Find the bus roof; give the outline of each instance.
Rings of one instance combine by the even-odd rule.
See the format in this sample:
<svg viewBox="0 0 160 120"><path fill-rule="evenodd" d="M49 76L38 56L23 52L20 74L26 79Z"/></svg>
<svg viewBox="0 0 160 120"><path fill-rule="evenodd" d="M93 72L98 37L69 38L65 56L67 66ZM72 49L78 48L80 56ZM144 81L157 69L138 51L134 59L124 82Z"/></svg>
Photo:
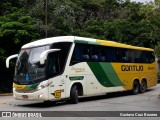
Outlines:
<svg viewBox="0 0 160 120"><path fill-rule="evenodd" d="M151 51L155 51L153 49L149 48L141 47L129 45L116 42L112 41L98 40L96 41L102 44L100 45L109 46L115 47L124 48L133 49L140 50Z"/></svg>
<svg viewBox="0 0 160 120"><path fill-rule="evenodd" d="M74 42L76 40L88 41L89 43L89 41L92 42L96 42L96 39L82 37L70 36L58 36L60 37L55 37L47 38L39 40L32 42L29 43L22 46L22 50L24 48L36 47L37 46L47 45L58 42Z"/></svg>
<svg viewBox="0 0 160 120"><path fill-rule="evenodd" d="M81 37L73 36L58 36L60 37L55 37L47 38L39 40L26 44L22 46L22 49L27 48L29 48L39 46L48 45L53 43L62 42L73 42L77 43L92 44L100 45L105 46L117 47L124 48L133 49L142 50L153 51L153 49L149 48L140 47L129 45L116 42L112 41L105 40L101 40L90 38Z"/></svg>

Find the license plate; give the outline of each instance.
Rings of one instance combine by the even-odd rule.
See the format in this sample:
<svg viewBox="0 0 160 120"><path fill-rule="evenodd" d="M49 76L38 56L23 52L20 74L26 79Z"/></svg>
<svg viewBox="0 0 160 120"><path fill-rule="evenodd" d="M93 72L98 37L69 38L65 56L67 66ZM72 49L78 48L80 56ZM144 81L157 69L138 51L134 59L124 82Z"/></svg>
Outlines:
<svg viewBox="0 0 160 120"><path fill-rule="evenodd" d="M22 95L23 100L24 99L28 99L28 95Z"/></svg>

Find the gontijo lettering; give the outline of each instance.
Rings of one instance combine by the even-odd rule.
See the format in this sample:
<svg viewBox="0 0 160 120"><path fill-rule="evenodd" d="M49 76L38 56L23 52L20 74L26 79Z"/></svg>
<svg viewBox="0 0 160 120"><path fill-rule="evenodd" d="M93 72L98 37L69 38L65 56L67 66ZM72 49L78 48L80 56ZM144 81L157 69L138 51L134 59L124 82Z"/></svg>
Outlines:
<svg viewBox="0 0 160 120"><path fill-rule="evenodd" d="M122 65L121 68L122 71L143 71L144 69L142 65Z"/></svg>

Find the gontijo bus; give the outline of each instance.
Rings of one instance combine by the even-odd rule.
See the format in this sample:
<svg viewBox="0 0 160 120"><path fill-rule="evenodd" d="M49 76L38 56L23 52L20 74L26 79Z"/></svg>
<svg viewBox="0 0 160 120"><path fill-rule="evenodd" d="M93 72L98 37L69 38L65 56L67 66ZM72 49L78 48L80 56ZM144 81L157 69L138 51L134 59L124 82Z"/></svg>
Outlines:
<svg viewBox="0 0 160 120"><path fill-rule="evenodd" d="M87 96L112 92L121 91L131 90L135 94L141 92L145 92L147 88L157 85L156 70L156 66L155 57L153 49L133 46L110 41L99 40L95 39L81 37L69 36L63 36L61 37L56 37L48 38L29 43L24 45L20 50L19 54L13 55L7 58L6 63L7 68L9 67L9 63L10 59L17 57L17 62L16 62L14 79L13 84L13 95L15 99L22 100L40 100L44 101L53 100L57 100L67 98L69 98L72 103L78 103L78 96Z"/></svg>

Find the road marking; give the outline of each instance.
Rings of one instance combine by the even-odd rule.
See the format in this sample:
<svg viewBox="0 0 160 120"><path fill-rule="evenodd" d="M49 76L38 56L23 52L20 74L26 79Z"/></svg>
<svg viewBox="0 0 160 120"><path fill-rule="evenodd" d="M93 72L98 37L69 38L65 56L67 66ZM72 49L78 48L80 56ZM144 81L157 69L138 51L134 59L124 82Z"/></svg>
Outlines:
<svg viewBox="0 0 160 120"><path fill-rule="evenodd" d="M14 94L12 93L2 93L4 94L0 94L0 96L12 96Z"/></svg>
<svg viewBox="0 0 160 120"><path fill-rule="evenodd" d="M1 101L0 100L0 104L7 104L5 102Z"/></svg>

